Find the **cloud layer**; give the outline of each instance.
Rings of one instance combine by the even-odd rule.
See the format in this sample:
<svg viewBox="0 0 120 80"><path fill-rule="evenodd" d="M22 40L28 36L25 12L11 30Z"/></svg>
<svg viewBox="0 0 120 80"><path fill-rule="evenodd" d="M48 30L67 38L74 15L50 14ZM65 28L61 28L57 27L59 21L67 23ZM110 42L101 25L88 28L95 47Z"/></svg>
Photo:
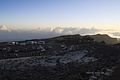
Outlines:
<svg viewBox="0 0 120 80"><path fill-rule="evenodd" d="M14 30L10 29L3 25L1 25L0 28L0 41L4 41L19 40L34 39L49 38L62 35L73 34L79 34L83 35L94 34L99 33L103 31L105 30L102 30L94 28L75 28L71 27L67 28L59 27L50 28L42 29L38 28L40 29L30 30ZM120 36L120 33L109 33L112 34L114 36Z"/></svg>

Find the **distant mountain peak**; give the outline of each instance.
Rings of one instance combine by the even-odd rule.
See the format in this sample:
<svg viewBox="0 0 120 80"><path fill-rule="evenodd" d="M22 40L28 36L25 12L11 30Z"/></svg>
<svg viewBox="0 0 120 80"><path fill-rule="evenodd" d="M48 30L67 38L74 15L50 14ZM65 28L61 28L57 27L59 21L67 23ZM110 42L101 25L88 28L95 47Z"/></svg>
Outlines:
<svg viewBox="0 0 120 80"><path fill-rule="evenodd" d="M11 30L5 25L0 25L0 30L5 31L6 31L10 32Z"/></svg>

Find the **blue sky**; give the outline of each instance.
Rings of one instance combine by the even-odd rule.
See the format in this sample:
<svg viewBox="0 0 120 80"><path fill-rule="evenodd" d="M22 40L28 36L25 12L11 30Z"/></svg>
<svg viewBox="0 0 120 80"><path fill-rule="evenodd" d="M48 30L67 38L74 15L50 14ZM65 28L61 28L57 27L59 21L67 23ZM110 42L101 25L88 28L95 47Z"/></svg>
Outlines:
<svg viewBox="0 0 120 80"><path fill-rule="evenodd" d="M40 23L69 23L73 22L86 23L118 23L120 19L120 4L119 6L120 1L118 0L0 0L0 23L20 23Z"/></svg>
<svg viewBox="0 0 120 80"><path fill-rule="evenodd" d="M30 29L35 30L39 28L40 29L46 27L44 30L49 27L53 28L52 30L57 28L57 32L58 30L57 26L58 27L62 27L62 29L67 27L68 28L72 27L70 30L74 28L82 28L83 31L85 27L86 28L89 28L86 30L93 30L93 28L97 29L101 29L96 31L104 30L100 33L106 33L108 34L116 32L118 36L120 33L118 33L120 30L120 22L119 24L120 18L120 0L0 0L0 25L6 25L7 27L6 29L5 26L1 29L5 30L3 29L7 30L7 28L13 28L15 29L20 28L24 30L26 29ZM60 29L61 31L61 28Z"/></svg>

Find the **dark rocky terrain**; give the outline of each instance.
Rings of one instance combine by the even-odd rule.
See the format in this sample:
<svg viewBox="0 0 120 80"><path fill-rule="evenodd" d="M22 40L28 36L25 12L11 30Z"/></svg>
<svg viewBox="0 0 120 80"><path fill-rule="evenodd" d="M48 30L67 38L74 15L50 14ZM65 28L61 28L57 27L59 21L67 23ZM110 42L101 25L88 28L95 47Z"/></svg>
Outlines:
<svg viewBox="0 0 120 80"><path fill-rule="evenodd" d="M120 45L119 43L115 44L111 43L111 44L106 43L105 39L116 41L116 39L113 39L108 36L104 35L101 38L104 36L106 38L99 40L101 41L97 41L98 37L96 38L92 36L92 37L88 35L86 36L82 36L78 34L74 35L68 35L56 37L48 39L38 39L22 41L2 42L0 44L0 80L119 80L119 72L120 66L119 68L120 60Z"/></svg>

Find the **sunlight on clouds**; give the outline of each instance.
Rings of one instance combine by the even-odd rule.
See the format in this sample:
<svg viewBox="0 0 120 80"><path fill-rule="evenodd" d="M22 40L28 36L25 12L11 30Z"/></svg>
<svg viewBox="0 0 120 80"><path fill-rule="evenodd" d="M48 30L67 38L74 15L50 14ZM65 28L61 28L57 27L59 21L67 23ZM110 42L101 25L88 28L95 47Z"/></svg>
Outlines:
<svg viewBox="0 0 120 80"><path fill-rule="evenodd" d="M68 22L64 23L66 22L62 23L63 22L59 23L19 23L13 24L15 23L11 24L13 23L2 24L0 25L5 25L3 24L7 25L7 27L15 29L21 29L25 30L29 29L27 30L32 29L36 29L40 28L41 29L50 28L59 27L66 28L67 26L67 28L71 27L76 28L92 28L93 27L99 29L112 30L110 29L115 30L120 30L120 24L114 24L110 23L112 24L109 24L105 23L107 24L103 23L90 23L76 22L70 22L66 23Z"/></svg>
<svg viewBox="0 0 120 80"><path fill-rule="evenodd" d="M63 35L66 34L80 34L78 33L83 34L99 34L97 33L102 34L107 34L111 36L112 37L117 37L119 38L120 36L116 35L115 31L116 32L119 32L120 30L120 24L108 24L94 23L95 24L91 23L80 23L76 22L78 23L55 23L57 24L50 23L44 24L46 23L39 24L41 23L32 24L34 23L29 24L31 23L27 24L29 23L24 24L26 23L22 24L13 24L15 25L11 24L7 24L4 28L4 26L0 29L5 29L3 30L8 29L9 31L13 30L21 32L22 31L26 31L33 32L37 34L39 32L45 32L43 31L50 33L48 32L52 32Z"/></svg>

